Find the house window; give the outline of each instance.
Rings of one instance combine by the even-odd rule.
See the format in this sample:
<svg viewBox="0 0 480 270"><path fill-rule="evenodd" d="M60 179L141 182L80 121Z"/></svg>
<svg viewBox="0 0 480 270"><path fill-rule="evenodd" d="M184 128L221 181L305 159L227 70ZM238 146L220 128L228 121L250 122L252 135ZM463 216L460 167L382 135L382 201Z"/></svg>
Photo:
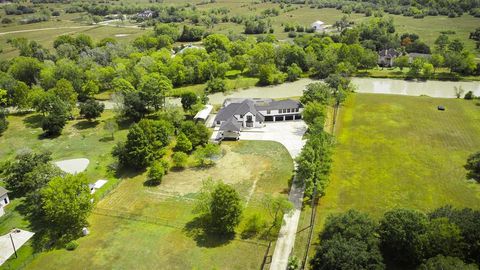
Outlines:
<svg viewBox="0 0 480 270"><path fill-rule="evenodd" d="M239 115L239 119L242 119L244 117L241 115Z"/></svg>
<svg viewBox="0 0 480 270"><path fill-rule="evenodd" d="M269 110L267 110L267 114L270 114L272 112Z"/></svg>
<svg viewBox="0 0 480 270"><path fill-rule="evenodd" d="M220 125L221 123L221 121L217 121L217 124Z"/></svg>
<svg viewBox="0 0 480 270"><path fill-rule="evenodd" d="M9 203L8 202L7 198L4 198L4 201L5 205Z"/></svg>
<svg viewBox="0 0 480 270"><path fill-rule="evenodd" d="M287 109L287 113L290 113L292 111L289 109Z"/></svg>

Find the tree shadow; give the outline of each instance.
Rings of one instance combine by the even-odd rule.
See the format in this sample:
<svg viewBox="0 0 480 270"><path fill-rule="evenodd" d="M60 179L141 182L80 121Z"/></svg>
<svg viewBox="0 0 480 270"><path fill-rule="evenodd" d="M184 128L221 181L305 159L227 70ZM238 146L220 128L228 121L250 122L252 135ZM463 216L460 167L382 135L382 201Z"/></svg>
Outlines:
<svg viewBox="0 0 480 270"><path fill-rule="evenodd" d="M145 182L144 180L143 186L148 187L155 187L160 185L160 182L152 180L146 180Z"/></svg>
<svg viewBox="0 0 480 270"><path fill-rule="evenodd" d="M92 128L94 128L100 123L97 121L89 121L85 120L83 121L77 122L77 123L73 125L76 129L81 130Z"/></svg>
<svg viewBox="0 0 480 270"><path fill-rule="evenodd" d="M23 121L24 125L29 128L40 128L42 125L43 116L40 114L35 114L24 118Z"/></svg>
<svg viewBox="0 0 480 270"><path fill-rule="evenodd" d="M212 248L222 246L227 244L233 240L235 235L234 233L224 235L220 235L212 232L208 230L209 227L207 218L203 216L198 216L200 217L196 217L185 225L184 229L183 229L186 235L194 239L199 247Z"/></svg>
<svg viewBox="0 0 480 270"><path fill-rule="evenodd" d="M101 138L98 140L101 142L109 142L114 141L114 137L110 136L106 136Z"/></svg>

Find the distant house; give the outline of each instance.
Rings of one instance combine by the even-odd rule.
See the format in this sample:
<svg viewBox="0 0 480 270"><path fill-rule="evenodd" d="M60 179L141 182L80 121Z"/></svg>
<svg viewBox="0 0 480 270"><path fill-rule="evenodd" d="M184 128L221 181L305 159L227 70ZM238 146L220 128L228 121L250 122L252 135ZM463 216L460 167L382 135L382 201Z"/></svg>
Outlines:
<svg viewBox="0 0 480 270"><path fill-rule="evenodd" d="M136 14L136 17L144 20L151 18L154 16L155 12L151 10L145 10L141 12Z"/></svg>
<svg viewBox="0 0 480 270"><path fill-rule="evenodd" d="M316 32L323 31L325 28L325 23L321 21L318 20L316 21L311 24L311 28L315 30L313 31L318 31Z"/></svg>
<svg viewBox="0 0 480 270"><path fill-rule="evenodd" d="M386 49L378 52L378 65L384 67L392 67L394 64L394 59L401 55L402 54L394 49Z"/></svg>
<svg viewBox="0 0 480 270"><path fill-rule="evenodd" d="M215 126L219 127L220 136L224 138L231 138L238 139L241 130L245 128L256 128L263 127L267 121L281 121L301 119L301 113L303 110L303 106L299 101L289 100L290 99L277 101L270 99L226 99L224 105L215 118L214 123Z"/></svg>
<svg viewBox="0 0 480 270"><path fill-rule="evenodd" d="M410 65L416 58L422 58L426 60L429 60L431 58L431 54L415 53L410 53L408 54L409 60Z"/></svg>
<svg viewBox="0 0 480 270"><path fill-rule="evenodd" d="M7 190L3 187L0 186L0 216L3 216L4 214L4 206L8 205L10 202L8 195L8 190Z"/></svg>

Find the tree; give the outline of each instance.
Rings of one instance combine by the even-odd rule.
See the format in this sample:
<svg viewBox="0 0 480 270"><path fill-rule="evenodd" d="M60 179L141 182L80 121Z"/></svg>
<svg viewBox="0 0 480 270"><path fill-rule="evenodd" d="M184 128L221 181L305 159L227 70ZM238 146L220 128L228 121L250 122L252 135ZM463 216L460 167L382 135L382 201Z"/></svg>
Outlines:
<svg viewBox="0 0 480 270"><path fill-rule="evenodd" d="M287 81L294 81L298 80L302 73L302 69L295 63L292 64L292 65L287 68Z"/></svg>
<svg viewBox="0 0 480 270"><path fill-rule="evenodd" d="M71 82L65 79L62 79L58 80L55 87L49 90L51 92L56 96L60 98L64 103L69 105L70 108L75 108L77 101L77 94L75 91Z"/></svg>
<svg viewBox="0 0 480 270"><path fill-rule="evenodd" d="M480 151L473 154L472 154L468 157L466 165L464 166L465 168L468 172L467 177L475 179L478 182L480 182Z"/></svg>
<svg viewBox="0 0 480 270"><path fill-rule="evenodd" d="M83 101L93 98L93 96L99 92L99 88L97 83L91 80L90 80L83 84L81 94L80 92L78 96L79 100Z"/></svg>
<svg viewBox="0 0 480 270"><path fill-rule="evenodd" d="M213 189L211 195L208 212L210 231L223 235L234 233L235 227L239 224L243 210L243 205L242 207L240 196L236 190L232 187L223 183L217 183Z"/></svg>
<svg viewBox="0 0 480 270"><path fill-rule="evenodd" d="M226 36L222 34L212 34L207 36L207 37L203 39L203 44L208 53L210 53L216 51L227 51L230 45L230 41L227 36Z"/></svg>
<svg viewBox="0 0 480 270"><path fill-rule="evenodd" d="M436 218L431 220L428 224L426 232L424 238L424 250L426 258L433 257L440 254L446 256L459 257L463 257L463 249L465 245L461 232L458 226L452 223L446 218Z"/></svg>
<svg viewBox="0 0 480 270"><path fill-rule="evenodd" d="M274 64L269 64L271 65L261 65L259 68L259 72L258 76L259 80L259 84L264 85L269 85L282 83L286 80L287 75L279 71Z"/></svg>
<svg viewBox="0 0 480 270"><path fill-rule="evenodd" d="M165 174L165 170L161 163L156 161L154 162L153 162L148 171L148 182L152 184L153 185L159 185L161 182Z"/></svg>
<svg viewBox="0 0 480 270"><path fill-rule="evenodd" d="M376 234L377 226L375 222L367 215L353 210L351 210L345 213L328 217L326 222L324 231L320 234L320 245L317 249L315 256L311 261L312 269L386 269L379 248L379 240Z"/></svg>
<svg viewBox="0 0 480 270"><path fill-rule="evenodd" d="M0 137L3 133L8 127L9 123L7 119L7 114L5 110L5 109L0 107Z"/></svg>
<svg viewBox="0 0 480 270"><path fill-rule="evenodd" d="M134 120L134 121L138 121L144 117L148 112L147 105L144 100L140 98L140 96L138 92L126 92L125 94L124 92L123 109L123 115Z"/></svg>
<svg viewBox="0 0 480 270"><path fill-rule="evenodd" d="M138 123L133 125L129 130L127 137L127 141L123 144L118 144L114 150L113 154L119 158L119 162L121 166L134 168L135 169L143 169L149 166L153 161L161 158L165 152L165 148L169 142L174 130L173 126L168 122L161 120L156 121L144 119Z"/></svg>
<svg viewBox="0 0 480 270"><path fill-rule="evenodd" d="M91 121L99 117L104 110L105 106L104 104L92 99L90 99L85 102L80 104L80 115L84 116L88 121Z"/></svg>
<svg viewBox="0 0 480 270"><path fill-rule="evenodd" d="M200 145L206 145L211 135L211 131L203 124L201 123L196 123L192 121L185 121L181 124L180 131L186 135L192 144L193 149L194 148Z"/></svg>
<svg viewBox="0 0 480 270"><path fill-rule="evenodd" d="M208 80L206 85L205 92L208 93L224 92L227 90L226 81L220 78L213 78L209 80Z"/></svg>
<svg viewBox="0 0 480 270"><path fill-rule="evenodd" d="M466 270L478 270L478 266L474 264L467 264L460 259L458 258L440 255L439 255L429 259L418 268L418 270L455 270L459 269Z"/></svg>
<svg viewBox="0 0 480 270"><path fill-rule="evenodd" d="M60 135L64 126L65 126L71 109L70 105L66 103L59 96L52 93L47 93L42 99L39 106L41 111L45 114L42 120L42 128L47 136L53 136Z"/></svg>
<svg viewBox="0 0 480 270"><path fill-rule="evenodd" d="M380 222L379 233L381 241L380 246L385 259L389 260L403 266L416 266L424 257L422 250L422 236L427 230L428 220L424 214L412 210L400 209L397 209L386 212Z"/></svg>
<svg viewBox="0 0 480 270"><path fill-rule="evenodd" d="M118 124L116 120L114 119L108 119L107 121L106 119L104 126L104 130L106 130L111 135L112 141L114 138L114 134L118 129Z"/></svg>
<svg viewBox="0 0 480 270"><path fill-rule="evenodd" d="M193 154L197 166L205 167L214 165L215 163L213 159L214 157L220 155L221 151L218 145L212 144L207 144L204 146L198 146Z"/></svg>
<svg viewBox="0 0 480 270"><path fill-rule="evenodd" d="M432 78L432 77L434 73L434 68L432 64L430 63L424 63L422 69L423 78L428 79Z"/></svg>
<svg viewBox="0 0 480 270"><path fill-rule="evenodd" d="M306 86L306 87L300 100L303 104L307 104L309 102L315 101L325 105L329 105L331 103L332 97L333 94L335 90L326 84L324 83L318 82L320 83L312 83Z"/></svg>
<svg viewBox="0 0 480 270"><path fill-rule="evenodd" d="M302 113L302 117L305 122L308 125L312 125L319 117L321 122L325 121L326 114L326 110L325 106L318 102L314 101L315 102L310 102L305 106L303 111Z"/></svg>
<svg viewBox="0 0 480 270"><path fill-rule="evenodd" d="M192 149L192 144L188 138L185 134L181 132L177 137L175 148L176 151L178 151L186 153L190 152Z"/></svg>
<svg viewBox="0 0 480 270"><path fill-rule="evenodd" d="M436 39L434 43L437 51L440 53L444 53L446 50L450 42L448 36L444 34L442 34Z"/></svg>
<svg viewBox="0 0 480 270"><path fill-rule="evenodd" d="M81 229L88 225L87 218L93 206L91 202L91 195L87 177L83 174L67 175L63 177L54 177L41 192L41 211L43 215L43 224L48 226L44 229L50 231L49 235L53 241L59 240L61 243L65 243L81 235ZM34 215L37 217L42 215Z"/></svg>
<svg viewBox="0 0 480 270"><path fill-rule="evenodd" d="M409 57L407 56L400 56L394 59L394 66L400 68L400 70L404 70L402 69L409 66Z"/></svg>
<svg viewBox="0 0 480 270"><path fill-rule="evenodd" d="M198 97L194 92L190 91L186 91L181 94L181 103L184 110L190 110L194 104L196 104L198 100Z"/></svg>
<svg viewBox="0 0 480 270"><path fill-rule="evenodd" d="M20 109L29 109L31 105L29 97L30 89L24 82L18 82L16 86L14 87L13 96L11 99L13 105Z"/></svg>
<svg viewBox="0 0 480 270"><path fill-rule="evenodd" d="M440 54L432 54L432 55L430 59L430 63L433 65L434 69L434 74L436 71L436 69L443 66L445 60L443 56Z"/></svg>
<svg viewBox="0 0 480 270"><path fill-rule="evenodd" d="M168 93L172 90L173 86L170 80L166 76L155 73L150 74L142 76L139 85L139 96L143 102L148 106L146 107L152 107L156 110L158 110L165 105L165 98Z"/></svg>
<svg viewBox="0 0 480 270"><path fill-rule="evenodd" d="M271 228L279 228L282 224L283 220L283 216L293 209L293 205L287 198L278 196L277 197L271 196L273 195L266 194L262 200L262 204L270 216L272 220L271 224Z"/></svg>
<svg viewBox="0 0 480 270"><path fill-rule="evenodd" d="M186 153L182 152L174 152L172 156L173 163L173 167L176 168L181 169L186 167L187 165L188 160L188 156Z"/></svg>
<svg viewBox="0 0 480 270"><path fill-rule="evenodd" d="M450 51L457 52L462 52L464 48L464 46L463 42L458 39L454 39L448 44L448 48Z"/></svg>
<svg viewBox="0 0 480 270"><path fill-rule="evenodd" d="M16 79L25 83L30 86L37 82L39 80L40 72L42 66L39 60L35 58L19 56L14 59L8 70L11 75Z"/></svg>
<svg viewBox="0 0 480 270"><path fill-rule="evenodd" d="M12 192L15 197L22 197L29 193L37 190L43 186L37 186L37 179L29 177L27 176L31 173L38 167L44 164L48 164L51 160L51 153L49 152L35 153L31 151L18 153L13 160L8 161L3 165L2 172L3 179L6 184L6 188Z"/></svg>
<svg viewBox="0 0 480 270"><path fill-rule="evenodd" d="M465 91L462 86L454 86L454 88L455 94L457 98L461 98L461 97L464 93Z"/></svg>

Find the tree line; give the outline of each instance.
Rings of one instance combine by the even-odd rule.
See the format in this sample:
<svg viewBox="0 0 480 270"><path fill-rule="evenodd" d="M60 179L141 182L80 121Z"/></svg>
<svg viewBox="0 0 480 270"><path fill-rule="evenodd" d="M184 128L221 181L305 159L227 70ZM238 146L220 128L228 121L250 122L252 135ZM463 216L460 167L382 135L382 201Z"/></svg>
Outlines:
<svg viewBox="0 0 480 270"><path fill-rule="evenodd" d="M319 235L319 243L314 258L310 261L312 269L386 269L386 267L396 267L404 269L420 269L424 270L445 269L477 269L480 262L480 211L469 208L458 209L448 205L426 213L408 209L395 209L385 212L379 221L372 219L368 214L353 210L329 216L326 221L323 231Z"/></svg>

